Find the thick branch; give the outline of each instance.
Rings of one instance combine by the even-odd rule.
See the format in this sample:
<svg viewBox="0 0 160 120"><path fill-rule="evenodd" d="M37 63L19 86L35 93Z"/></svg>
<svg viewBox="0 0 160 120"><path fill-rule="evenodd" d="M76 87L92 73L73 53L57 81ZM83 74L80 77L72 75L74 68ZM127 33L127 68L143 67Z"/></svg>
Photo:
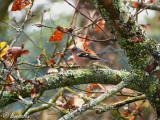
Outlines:
<svg viewBox="0 0 160 120"><path fill-rule="evenodd" d="M93 0L100 11L101 14L105 20L111 32L114 33L115 37L118 41L118 42L122 49L124 49L126 53L126 56L131 67L132 67L133 71L135 71L139 77L136 81L138 86L143 88L139 91L145 93L147 97L152 104L154 106L158 109L160 109L160 95L158 92L160 88L157 86L159 82L159 78L157 78L156 71L160 70L159 65L160 67L160 46L155 40L151 39L148 38L144 30L141 26L137 24L134 18L130 15L129 14L127 6L122 0ZM152 59L153 61L154 62L149 63Z"/></svg>
<svg viewBox="0 0 160 120"><path fill-rule="evenodd" d="M37 78L37 79L45 84L44 86L40 87L39 88L37 92L43 92L47 90L53 89L66 86L70 86L80 84L94 83L111 84L118 84L118 83L126 78L128 78L128 82L129 80L133 80L136 76L133 74L128 73L130 72L112 70L110 69L100 69L94 68L92 69L84 69L74 70L70 70L56 74L51 75L47 75L41 78ZM9 92L7 91L3 92L3 96L1 100L0 101L0 107L6 106L8 104L14 102L18 100L17 94L20 94L23 98L27 97L31 97L30 96L29 92L33 85L28 84L26 85L21 85L22 88L16 92L16 91ZM136 84L133 83L128 86L129 88L138 90L141 88L137 88L136 85Z"/></svg>

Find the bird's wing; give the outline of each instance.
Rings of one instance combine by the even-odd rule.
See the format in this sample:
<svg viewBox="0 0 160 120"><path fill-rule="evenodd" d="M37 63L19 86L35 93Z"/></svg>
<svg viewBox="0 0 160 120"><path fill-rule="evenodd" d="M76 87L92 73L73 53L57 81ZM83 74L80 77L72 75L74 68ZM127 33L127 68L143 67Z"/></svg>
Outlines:
<svg viewBox="0 0 160 120"><path fill-rule="evenodd" d="M78 55L76 56L81 57L85 57L90 59L91 60L102 60L96 56L89 53L83 53L81 52L76 54Z"/></svg>

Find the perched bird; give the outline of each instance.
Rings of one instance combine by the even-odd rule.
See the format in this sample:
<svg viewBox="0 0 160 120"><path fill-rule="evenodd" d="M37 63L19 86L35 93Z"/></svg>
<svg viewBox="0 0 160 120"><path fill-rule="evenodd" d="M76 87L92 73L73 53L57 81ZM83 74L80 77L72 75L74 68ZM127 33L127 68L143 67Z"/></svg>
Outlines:
<svg viewBox="0 0 160 120"><path fill-rule="evenodd" d="M97 56L90 53L86 51L82 50L81 49L76 47L75 45L70 51L72 53L74 62L79 65L82 66L88 66L93 63L99 61L97 60L101 60L101 59L97 57Z"/></svg>

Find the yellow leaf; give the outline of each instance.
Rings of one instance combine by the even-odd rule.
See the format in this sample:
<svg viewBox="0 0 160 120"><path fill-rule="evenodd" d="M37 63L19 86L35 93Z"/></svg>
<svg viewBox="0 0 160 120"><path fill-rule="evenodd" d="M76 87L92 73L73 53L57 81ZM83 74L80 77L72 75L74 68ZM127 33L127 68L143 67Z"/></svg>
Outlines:
<svg viewBox="0 0 160 120"><path fill-rule="evenodd" d="M0 57L2 57L3 56L6 50L7 50L9 46L7 45L6 44L8 43L4 42L0 42L0 50L3 48L2 52L1 50ZM2 47L6 46L5 45L7 46L4 48Z"/></svg>

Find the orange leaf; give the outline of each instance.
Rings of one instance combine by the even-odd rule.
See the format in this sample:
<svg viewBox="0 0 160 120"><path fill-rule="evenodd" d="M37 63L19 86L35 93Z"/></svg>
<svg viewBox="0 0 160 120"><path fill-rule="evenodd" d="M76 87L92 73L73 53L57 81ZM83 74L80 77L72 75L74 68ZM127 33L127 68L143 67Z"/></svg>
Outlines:
<svg viewBox="0 0 160 120"><path fill-rule="evenodd" d="M35 88L31 88L30 92L29 92L32 98L35 98L36 94L36 89Z"/></svg>
<svg viewBox="0 0 160 120"><path fill-rule="evenodd" d="M12 11L19 11L30 4L31 3L27 0L16 0L13 4L11 10Z"/></svg>
<svg viewBox="0 0 160 120"><path fill-rule="evenodd" d="M91 91L90 86L87 86L86 91L90 92ZM88 98L91 94L92 93L87 93Z"/></svg>
<svg viewBox="0 0 160 120"><path fill-rule="evenodd" d="M84 42L82 45L84 50L86 50L88 45L87 46L87 42Z"/></svg>
<svg viewBox="0 0 160 120"><path fill-rule="evenodd" d="M56 56L60 53L58 52L59 53L54 53L55 57Z"/></svg>
<svg viewBox="0 0 160 120"><path fill-rule="evenodd" d="M63 57L65 55L63 53L59 53L61 54L59 55Z"/></svg>
<svg viewBox="0 0 160 120"><path fill-rule="evenodd" d="M98 87L100 86L96 83L90 83L91 86L98 86Z"/></svg>
<svg viewBox="0 0 160 120"><path fill-rule="evenodd" d="M7 82L10 83L14 82L14 80L12 76L10 75L8 75L8 79Z"/></svg>
<svg viewBox="0 0 160 120"><path fill-rule="evenodd" d="M131 110L129 109L125 109L125 111L122 115L122 116L127 117L131 115Z"/></svg>
<svg viewBox="0 0 160 120"><path fill-rule="evenodd" d="M139 6L139 3L137 2L132 2L132 6L136 8L140 7Z"/></svg>
<svg viewBox="0 0 160 120"><path fill-rule="evenodd" d="M101 31L101 28L100 30L99 26L103 29L104 29L105 21L103 20L99 21L97 23L98 26L95 27L94 31Z"/></svg>
<svg viewBox="0 0 160 120"><path fill-rule="evenodd" d="M55 61L53 57L51 60L45 61L48 63L54 63Z"/></svg>
<svg viewBox="0 0 160 120"><path fill-rule="evenodd" d="M50 38L49 37L49 41L58 41L62 39L63 34L64 33L58 30L54 31L54 32ZM63 27L60 28L63 29Z"/></svg>

